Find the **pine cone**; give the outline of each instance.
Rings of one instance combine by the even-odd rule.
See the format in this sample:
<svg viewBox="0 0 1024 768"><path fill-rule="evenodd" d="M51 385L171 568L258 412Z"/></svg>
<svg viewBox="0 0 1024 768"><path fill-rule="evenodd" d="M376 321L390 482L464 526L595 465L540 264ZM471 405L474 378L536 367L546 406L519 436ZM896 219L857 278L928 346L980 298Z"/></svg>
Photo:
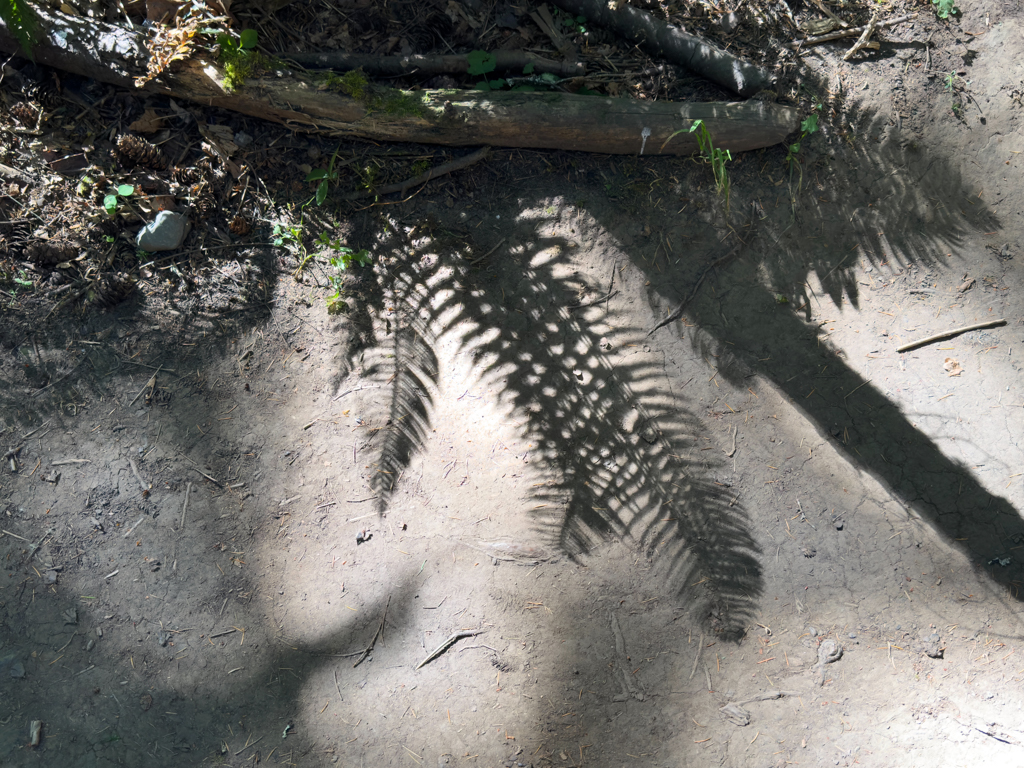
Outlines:
<svg viewBox="0 0 1024 768"><path fill-rule="evenodd" d="M252 226L248 219L237 214L230 222L229 227L231 233L242 238L252 232Z"/></svg>
<svg viewBox="0 0 1024 768"><path fill-rule="evenodd" d="M25 249L25 257L42 268L51 268L59 263L72 260L77 255L79 248L75 243L65 240L42 240L28 245Z"/></svg>
<svg viewBox="0 0 1024 768"><path fill-rule="evenodd" d="M63 99L60 92L60 89L55 77L52 76L35 85L29 89L26 95L41 105L44 109L51 110L55 109L63 104Z"/></svg>
<svg viewBox="0 0 1024 768"><path fill-rule="evenodd" d="M37 108L25 102L17 102L10 107L10 113L12 117L24 126L30 126L35 125L39 112Z"/></svg>
<svg viewBox="0 0 1024 768"><path fill-rule="evenodd" d="M117 272L105 276L95 283L89 297L89 302L104 307L111 308L127 299L136 288L136 283L130 276L123 272Z"/></svg>
<svg viewBox="0 0 1024 768"><path fill-rule="evenodd" d="M191 167L184 167L176 166L172 171L171 175L174 182L187 186L199 183L203 178L201 172L195 168Z"/></svg>
<svg viewBox="0 0 1024 768"><path fill-rule="evenodd" d="M204 188L203 192L196 198L194 204L197 215L200 220L208 219L216 210L218 206L216 200L210 192L208 188Z"/></svg>
<svg viewBox="0 0 1024 768"><path fill-rule="evenodd" d="M117 149L121 158L126 164L137 165L157 170L163 170L167 168L168 163L160 149L144 139L138 136L130 134L121 134L117 140Z"/></svg>

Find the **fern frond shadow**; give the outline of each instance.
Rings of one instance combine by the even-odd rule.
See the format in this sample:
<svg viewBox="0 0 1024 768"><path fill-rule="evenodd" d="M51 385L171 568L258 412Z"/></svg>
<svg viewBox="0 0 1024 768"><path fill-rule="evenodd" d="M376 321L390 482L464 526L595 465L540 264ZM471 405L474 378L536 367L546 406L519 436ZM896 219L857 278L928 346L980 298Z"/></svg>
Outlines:
<svg viewBox="0 0 1024 768"><path fill-rule="evenodd" d="M503 405L517 419L549 478L531 501L537 535L573 558L581 558L603 542L622 539L640 546L654 559L667 565L668 591L686 596L710 629L731 636L741 634L751 618L762 589L758 547L748 530L745 511L727 487L710 478L726 470L701 451L698 419L665 390L668 383L654 356L635 351L645 332L627 317L606 315L606 307L571 308L581 293L592 289L574 276L570 262L556 254L569 251L561 240L536 238L530 247L504 254L486 274L470 266L458 253L418 258L384 258L378 271L391 312L376 322L392 329L392 398L377 480L380 508L383 512L413 454L425 445L439 373L435 345L443 335L455 339L459 350L474 355L481 380L502 392Z"/></svg>

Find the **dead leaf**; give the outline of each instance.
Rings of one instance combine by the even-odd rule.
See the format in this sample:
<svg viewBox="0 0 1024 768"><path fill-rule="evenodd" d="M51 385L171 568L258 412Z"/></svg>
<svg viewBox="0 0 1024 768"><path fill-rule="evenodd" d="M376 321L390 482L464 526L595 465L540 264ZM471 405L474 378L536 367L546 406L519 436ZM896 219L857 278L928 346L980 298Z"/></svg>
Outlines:
<svg viewBox="0 0 1024 768"><path fill-rule="evenodd" d="M157 115L156 111L151 108L146 110L142 117L139 118L129 125L130 130L140 133L149 134L154 133L161 129L163 121L168 118Z"/></svg>
<svg viewBox="0 0 1024 768"><path fill-rule="evenodd" d="M975 278L966 278L962 284L958 287L958 291L962 293L970 289L975 283Z"/></svg>
<svg viewBox="0 0 1024 768"><path fill-rule="evenodd" d="M963 371L963 370L958 361L952 358L946 358L944 362L944 368L948 373L949 376L959 376Z"/></svg>

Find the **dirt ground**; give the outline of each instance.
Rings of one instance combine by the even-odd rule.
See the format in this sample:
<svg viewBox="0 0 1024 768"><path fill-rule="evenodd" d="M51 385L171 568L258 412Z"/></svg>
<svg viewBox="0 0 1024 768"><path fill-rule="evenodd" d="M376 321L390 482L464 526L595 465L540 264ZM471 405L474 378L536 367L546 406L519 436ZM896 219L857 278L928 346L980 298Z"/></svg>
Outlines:
<svg viewBox="0 0 1024 768"><path fill-rule="evenodd" d="M324 284L290 277L296 263L284 249L261 244L211 257L217 279L181 292L157 279L124 305L27 316L12 300L2 316L3 471L0 475L0 761L6 766L338 765L351 766L963 766L1024 764L1021 584L1024 580L1024 392L1022 388L1024 261L1024 21L1019 3L980 0L944 23L927 7L870 55L842 63L843 46L803 53L798 84L826 98L822 131L804 140L802 186L789 176L783 146L735 157L728 213L698 161L507 150L402 204L352 209L337 232L374 260L347 283L348 312L327 314ZM999 318L1007 322L900 353L896 347L942 331ZM646 333L692 294L681 320ZM296 136L286 150L301 158L310 144ZM42 721L40 746L29 746L31 722Z"/></svg>

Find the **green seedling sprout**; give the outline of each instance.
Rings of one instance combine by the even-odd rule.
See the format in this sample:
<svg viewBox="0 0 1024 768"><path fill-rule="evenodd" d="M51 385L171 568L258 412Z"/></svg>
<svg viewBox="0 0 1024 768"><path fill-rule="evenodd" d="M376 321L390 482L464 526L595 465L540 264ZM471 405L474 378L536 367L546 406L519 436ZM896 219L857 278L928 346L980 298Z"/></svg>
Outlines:
<svg viewBox="0 0 1024 768"><path fill-rule="evenodd" d="M134 193L135 189L133 185L125 184L120 184L112 193L108 194L104 197L103 206L107 213L112 217L116 215L119 209L121 200L125 200L131 197Z"/></svg>

